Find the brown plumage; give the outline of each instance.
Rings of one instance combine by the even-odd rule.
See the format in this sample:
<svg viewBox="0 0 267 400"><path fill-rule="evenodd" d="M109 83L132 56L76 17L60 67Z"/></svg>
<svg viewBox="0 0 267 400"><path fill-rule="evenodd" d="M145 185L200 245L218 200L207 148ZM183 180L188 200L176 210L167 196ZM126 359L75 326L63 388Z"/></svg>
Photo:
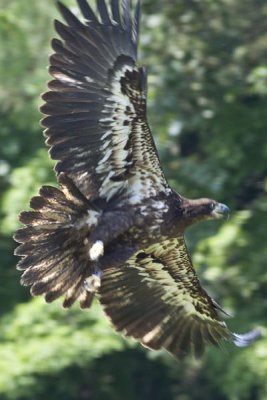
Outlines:
<svg viewBox="0 0 267 400"><path fill-rule="evenodd" d="M50 90L42 96L45 102L41 109L46 116L42 121L51 158L58 160L55 169L60 188L42 187L39 194L30 201L33 211L21 213L20 220L25 226L16 233L15 238L21 244L16 250L16 254L23 257L17 267L24 271L21 280L23 285L31 286L32 295L44 295L48 303L64 295L63 307L70 307L77 299L83 309L90 307L95 292L115 328L141 341L144 345L153 349L165 348L178 358L190 351L197 355L202 354L205 342L217 344L222 340L230 340L238 346L246 346L257 338L260 333L256 330L244 335L232 334L219 316L220 307L212 300L201 286L192 265L183 237L186 228L198 221L223 217L229 211L226 206L209 199L189 200L174 192L165 179L146 117L146 69L136 66L141 1L137 1L133 17L130 8L130 0L111 0L109 6L105 0L97 0L97 13L93 12L86 0L76 0L86 22L81 22L60 2L59 8L66 24L56 21L54 26L61 39L53 39L52 44L55 53L51 56L49 71L53 79L48 85Z"/></svg>

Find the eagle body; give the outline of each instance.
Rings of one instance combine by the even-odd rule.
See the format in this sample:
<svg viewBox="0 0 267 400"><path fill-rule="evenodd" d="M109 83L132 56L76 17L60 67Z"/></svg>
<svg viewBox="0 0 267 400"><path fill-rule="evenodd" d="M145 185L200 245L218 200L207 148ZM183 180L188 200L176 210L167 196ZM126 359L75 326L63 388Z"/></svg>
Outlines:
<svg viewBox="0 0 267 400"><path fill-rule="evenodd" d="M194 270L184 239L184 232L187 227L203 220L221 218L228 214L228 208L214 200L205 198L190 200L175 192L169 185L164 175L147 119L147 73L145 68L137 65L137 51L140 17L140 1L136 1L136 7L132 11L130 0L96 0L96 12L86 0L77 0L83 19L79 19L63 4L57 3L65 22L55 21L55 28L60 38L52 40L53 53L50 58L49 72L53 78L48 85L49 90L43 95L44 103L41 110L45 116L42 123L51 158L57 160L55 171L59 187L43 186L30 203L32 210L20 213L20 220L24 226L15 233L15 240L20 243L15 252L21 258L17 267L22 272L21 283L30 287L32 295L44 295L47 303L63 296L63 307L68 308L78 301L82 308L89 308L95 295L117 331L133 337L151 349L165 349L178 358L192 351L197 356L202 354L205 342L216 345L225 339L240 347L246 346L259 337L259 331L255 330L243 335L232 333L220 317L222 310L202 287Z"/></svg>
<svg viewBox="0 0 267 400"><path fill-rule="evenodd" d="M181 234L184 230L182 215L181 200L174 192L171 191L166 194L162 193L157 197L153 198L149 198L144 201L135 204L134 207L129 207L129 198L117 204L117 202L111 202L99 217L97 226L93 231L90 238L90 242L94 242L97 240L103 240L106 244L118 241L122 242L137 249L145 247L163 240L169 238L177 237L177 234Z"/></svg>

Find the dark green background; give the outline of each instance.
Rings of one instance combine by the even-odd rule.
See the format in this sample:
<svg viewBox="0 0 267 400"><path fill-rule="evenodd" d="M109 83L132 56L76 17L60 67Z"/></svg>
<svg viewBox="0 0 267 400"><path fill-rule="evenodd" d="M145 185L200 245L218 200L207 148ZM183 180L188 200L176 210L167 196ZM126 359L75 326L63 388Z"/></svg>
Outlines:
<svg viewBox="0 0 267 400"><path fill-rule="evenodd" d="M206 289L234 318L227 321L232 330L242 332L261 325L264 337L248 349L236 349L230 345L220 349L208 348L203 359L196 361L190 358L182 362L176 361L165 353L152 353L131 340L126 340L114 333L97 303L91 311L82 312L76 307L69 311L63 311L60 302L47 306L42 299L31 299L28 290L19 286L19 274L15 269L16 260L12 255L15 245L11 237L18 225L17 214L27 207L30 198L42 183L56 183L39 124L40 93L46 89L49 42L53 35L52 21L57 15L54 1L16 0L0 0L0 260L0 398L4 400L33 400L37 399L66 400L90 399L95 400L242 400L267 399L267 249L266 245L267 209L267 6L266 0L144 0L140 52L141 62L149 66L149 117L166 174L171 184L186 197L210 196L229 205L232 210L230 219L225 223L207 222L193 228L188 232L187 238L193 257L194 264ZM64 1L76 11L75 1Z"/></svg>

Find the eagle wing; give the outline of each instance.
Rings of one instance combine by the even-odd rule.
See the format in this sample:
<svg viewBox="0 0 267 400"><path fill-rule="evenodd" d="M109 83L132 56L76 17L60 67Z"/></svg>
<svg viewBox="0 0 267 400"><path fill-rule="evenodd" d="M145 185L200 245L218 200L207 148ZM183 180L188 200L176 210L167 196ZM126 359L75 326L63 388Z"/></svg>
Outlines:
<svg viewBox="0 0 267 400"><path fill-rule="evenodd" d="M203 353L205 342L217 345L223 340L231 341L241 347L247 345L256 338L259 332L255 330L243 335L238 335L231 332L219 317L219 311L223 311L209 296L201 286L192 265L183 237L182 237L157 244L138 252L129 259L126 266L115 267L104 270L99 293L100 301L104 307L106 313L110 318L116 330L123 331L128 336L132 336L140 341L143 345L156 350L164 348L177 357L181 357L189 352L199 356Z"/></svg>
<svg viewBox="0 0 267 400"><path fill-rule="evenodd" d="M111 0L109 9L104 0L97 0L98 16L91 8L86 0L77 0L86 23L82 23L63 5L59 3L59 9L67 25L55 20L55 27L61 39L53 39L52 46L55 52L50 58L49 72L54 78L48 85L50 90L42 96L46 103L40 109L47 116L42 120L52 159L59 160L55 168L57 174L66 173L85 196L91 199L98 197L108 200L117 194L127 190L133 203L143 198L154 195L168 186L161 168L157 152L146 117L146 69L136 67L138 37L140 14L140 1L136 2L135 17L131 17L130 0L121 0L121 8L119 0Z"/></svg>

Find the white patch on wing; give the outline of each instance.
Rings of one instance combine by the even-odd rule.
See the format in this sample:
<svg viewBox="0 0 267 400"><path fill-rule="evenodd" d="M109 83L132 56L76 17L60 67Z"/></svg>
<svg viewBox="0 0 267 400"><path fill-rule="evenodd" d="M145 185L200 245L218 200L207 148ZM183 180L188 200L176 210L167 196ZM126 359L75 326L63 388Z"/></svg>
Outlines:
<svg viewBox="0 0 267 400"><path fill-rule="evenodd" d="M144 173L144 171L140 170L137 169L135 175L129 179L129 187L128 191L130 195L130 197L129 202L134 205L135 204L141 203L144 198L153 197L157 195L158 193L157 186L154 186L149 173Z"/></svg>
<svg viewBox="0 0 267 400"><path fill-rule="evenodd" d="M161 324L159 324L144 336L143 336L142 340L144 344L148 343L156 336L160 333L161 329Z"/></svg>
<svg viewBox="0 0 267 400"><path fill-rule="evenodd" d="M78 85L83 83L82 82L77 80L77 79L72 78L65 74L61 72L53 72L53 77L63 82L70 83L74 85L75 86L80 86Z"/></svg>
<svg viewBox="0 0 267 400"><path fill-rule="evenodd" d="M109 93L99 123L102 127L105 133L101 136L101 145L100 149L103 154L96 167L96 172L103 176L101 185L99 191L100 196L108 200L121 191L126 189L132 204L140 203L143 199L157 195L159 191L165 190L167 186L164 176L161 170L149 128L144 115L145 109L146 95L145 91L134 89L135 83L126 81L131 78L125 76L127 72L131 75L135 70L136 76L142 79L141 72L130 66L124 65L120 70L116 71L111 80L110 85L105 88ZM124 176L126 171L131 171L131 176Z"/></svg>
<svg viewBox="0 0 267 400"><path fill-rule="evenodd" d="M111 179L122 174L128 166L126 159L129 153L125 148L130 136L131 130L131 118L130 114L134 115L134 109L128 96L122 93L120 80L124 75L127 70L133 70L128 66L124 66L121 70L117 71L113 78L111 89L108 89L112 94L108 97L103 114L111 114L100 119L99 122L108 129L101 138L103 142L101 149L104 153L96 168L96 172L100 174L104 173L106 176L100 188L100 196L109 199L116 193L127 186L127 182L123 181L116 182Z"/></svg>
<svg viewBox="0 0 267 400"><path fill-rule="evenodd" d="M87 76L85 76L84 79L89 83L94 83L94 80L91 78Z"/></svg>
<svg viewBox="0 0 267 400"><path fill-rule="evenodd" d="M162 184L166 182L162 172L159 167L159 162L152 146L148 145L147 141L150 136L149 127L144 128L140 120L140 123L135 125L133 150L135 166L135 174L129 179L129 187L130 201L132 204L136 204L140 202L145 198L156 196L160 190L165 191L167 186ZM144 135L144 130L147 130L147 135Z"/></svg>

